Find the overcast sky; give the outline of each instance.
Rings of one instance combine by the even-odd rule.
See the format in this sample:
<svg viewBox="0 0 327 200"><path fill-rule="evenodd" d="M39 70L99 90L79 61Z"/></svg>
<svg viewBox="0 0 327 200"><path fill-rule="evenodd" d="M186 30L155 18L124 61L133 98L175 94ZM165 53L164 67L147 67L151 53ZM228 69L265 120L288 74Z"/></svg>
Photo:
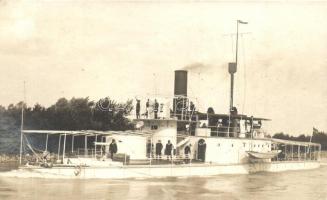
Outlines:
<svg viewBox="0 0 327 200"><path fill-rule="evenodd" d="M227 113L229 104L229 77L226 64L235 60L235 38L228 34L235 33L237 18L250 23L246 25L240 25L240 32L246 33L239 39L239 64L236 76L235 103L241 113L273 119L266 128L272 133L280 131L295 135L312 132L312 127L327 131L327 3L285 2L264 2L230 3L226 2L194 3L178 2L163 3L147 2L135 3L131 2L87 1L32 1L0 0L0 104L6 106L11 103L16 103L23 98L23 81L26 81L26 99L29 106L39 103L46 106L53 104L60 97L89 97L93 100L108 96L118 100L125 100L136 96L143 97L154 94L165 96L173 95L173 82L174 70L185 68L189 69L189 95L198 99L197 109L205 110L211 105L217 113Z"/></svg>

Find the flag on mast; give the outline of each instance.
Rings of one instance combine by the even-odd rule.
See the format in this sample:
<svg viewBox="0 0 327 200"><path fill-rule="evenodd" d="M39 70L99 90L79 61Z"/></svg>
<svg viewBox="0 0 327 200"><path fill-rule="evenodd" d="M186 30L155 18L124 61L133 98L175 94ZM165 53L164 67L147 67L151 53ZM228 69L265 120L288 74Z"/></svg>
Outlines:
<svg viewBox="0 0 327 200"><path fill-rule="evenodd" d="M313 129L313 134L315 134L319 132L318 129L317 130L314 126Z"/></svg>
<svg viewBox="0 0 327 200"><path fill-rule="evenodd" d="M318 129L317 130L314 126L313 129L313 131L310 138L310 143L311 143L313 135L318 133L319 132Z"/></svg>
<svg viewBox="0 0 327 200"><path fill-rule="evenodd" d="M311 144L313 135L318 133L318 128L317 130L314 126L313 129L313 131L310 137L310 142L309 147L307 151L308 154L310 151L310 147L311 149L310 144Z"/></svg>
<svg viewBox="0 0 327 200"><path fill-rule="evenodd" d="M244 24L248 24L249 23L244 21L238 20L238 23Z"/></svg>

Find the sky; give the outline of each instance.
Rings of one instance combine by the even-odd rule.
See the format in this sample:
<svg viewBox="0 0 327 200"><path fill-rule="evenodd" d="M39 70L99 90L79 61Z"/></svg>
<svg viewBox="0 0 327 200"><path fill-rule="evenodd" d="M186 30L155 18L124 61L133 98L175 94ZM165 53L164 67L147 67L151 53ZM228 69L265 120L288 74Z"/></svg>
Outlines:
<svg viewBox="0 0 327 200"><path fill-rule="evenodd" d="M239 40L239 60L238 70L235 76L235 95L234 103L240 113L273 119L265 125L269 133L283 132L293 135L310 134L313 127L327 132L327 11L327 2L285 1L248 1L242 2L212 1L208 2L176 1L165 2L155 1L127 2L109 1L64 1L34 0L26 1L10 0L0 0L0 104L5 106L23 100L23 82L26 81L26 101L29 106L39 103L45 106L53 105L58 98L87 97L94 101L107 96L122 101L136 97L143 99L158 96L173 97L173 88L174 70L188 69L188 95L196 100L196 107L205 112L210 105L218 113L228 113L230 79L227 68L229 62L235 62L235 36L237 19L248 22L239 26L240 35Z"/></svg>

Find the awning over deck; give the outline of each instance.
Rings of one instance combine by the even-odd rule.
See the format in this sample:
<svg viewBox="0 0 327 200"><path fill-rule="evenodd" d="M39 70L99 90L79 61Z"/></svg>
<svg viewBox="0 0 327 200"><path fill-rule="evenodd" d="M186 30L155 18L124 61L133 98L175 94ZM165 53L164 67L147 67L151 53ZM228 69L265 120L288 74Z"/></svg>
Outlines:
<svg viewBox="0 0 327 200"><path fill-rule="evenodd" d="M230 119L228 118L235 119L251 120L258 121L271 121L271 119L256 117L249 116L240 114L236 115L222 114L216 114L200 113L199 111L198 115L200 120L202 119L206 119L208 117L220 119Z"/></svg>
<svg viewBox="0 0 327 200"><path fill-rule="evenodd" d="M191 120L184 120L171 118L163 119L159 118L161 119L157 118L159 119L146 118L142 118L140 119L133 119L133 121L138 122L142 121L145 122L147 121L152 122L163 122L161 121L165 122L167 121L171 122L169 121L178 122L193 123L200 123L199 121Z"/></svg>
<svg viewBox="0 0 327 200"><path fill-rule="evenodd" d="M316 146L320 147L322 145L317 143L304 142L296 141L286 140L271 138L271 140L273 143L282 144L291 145L306 146Z"/></svg>
<svg viewBox="0 0 327 200"><path fill-rule="evenodd" d="M109 135L113 134L108 132L102 131L85 130L77 131L59 130L23 130L23 133L34 134L44 134L55 135L59 134L74 135L99 135L97 134L105 135Z"/></svg>
<svg viewBox="0 0 327 200"><path fill-rule="evenodd" d="M62 130L23 130L23 133L30 134L39 134L58 135L65 135L84 136L94 136L98 135L107 136L118 134L123 135L147 135L152 134L151 132L147 132L141 131L143 132L125 131L105 131L87 130L74 131Z"/></svg>

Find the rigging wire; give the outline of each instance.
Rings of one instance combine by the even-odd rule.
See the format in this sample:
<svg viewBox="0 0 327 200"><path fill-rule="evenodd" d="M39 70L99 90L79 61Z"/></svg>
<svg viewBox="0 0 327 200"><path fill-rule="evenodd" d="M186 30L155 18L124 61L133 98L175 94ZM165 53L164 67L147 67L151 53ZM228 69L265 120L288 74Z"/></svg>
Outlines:
<svg viewBox="0 0 327 200"><path fill-rule="evenodd" d="M245 48L244 39L241 35L242 50L243 68L244 72L243 73L244 78L243 76L244 81L243 86L243 98L242 111L242 115L243 115L245 107L246 97L246 85L247 81L246 76L246 67L245 52Z"/></svg>
<svg viewBox="0 0 327 200"><path fill-rule="evenodd" d="M46 150L42 150L32 146L32 145L26 136L25 134L24 137L24 138L26 142L27 147L30 148L31 151L35 151L32 153L37 152L42 153Z"/></svg>
<svg viewBox="0 0 327 200"><path fill-rule="evenodd" d="M38 160L42 160L42 158L38 155L36 151L38 150L36 149L34 149L30 143L25 135L24 136L26 143L27 146Z"/></svg>
<svg viewBox="0 0 327 200"><path fill-rule="evenodd" d="M232 49L231 47L232 52L231 55L233 59L234 56L234 44L233 35L231 35L231 41Z"/></svg>

